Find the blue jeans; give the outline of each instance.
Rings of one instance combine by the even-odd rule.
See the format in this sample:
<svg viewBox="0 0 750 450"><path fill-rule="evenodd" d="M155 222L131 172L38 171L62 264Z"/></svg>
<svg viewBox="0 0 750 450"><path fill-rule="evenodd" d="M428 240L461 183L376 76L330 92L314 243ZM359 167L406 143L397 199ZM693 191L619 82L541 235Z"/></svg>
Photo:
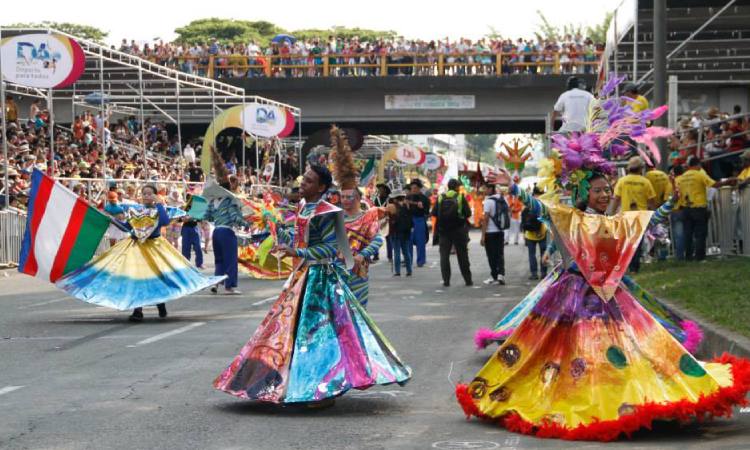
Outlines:
<svg viewBox="0 0 750 450"><path fill-rule="evenodd" d="M681 210L671 212L670 217L671 231L674 248L674 255L677 260L685 260L685 246L684 223L684 212Z"/></svg>
<svg viewBox="0 0 750 450"><path fill-rule="evenodd" d="M225 282L225 288L233 288L237 287L238 270L238 243L236 235L232 229L223 227L218 227L214 229L212 237L214 245L215 265L215 276L227 275Z"/></svg>
<svg viewBox="0 0 750 450"><path fill-rule="evenodd" d="M408 236L393 235L391 238L393 249L393 262L394 274L400 275L401 267L401 259L402 253L406 264L406 271L408 275L412 273L411 242L409 234Z"/></svg>
<svg viewBox="0 0 750 450"><path fill-rule="evenodd" d="M536 255L536 248L539 247L539 253L540 259L546 250L546 238L539 241L534 241L526 239L525 241L528 251L530 270L532 276L538 276L539 273L538 266L541 265L541 277L544 278L547 274L547 266L542 264L538 263Z"/></svg>
<svg viewBox="0 0 750 450"><path fill-rule="evenodd" d="M200 236L196 226L187 226L183 225L181 231L181 236L182 240L181 247L181 253L189 262L191 258L191 250L196 253L195 263L197 267L203 267L203 255L200 240Z"/></svg>
<svg viewBox="0 0 750 450"><path fill-rule="evenodd" d="M423 266L426 262L427 225L425 217L413 217L413 230L411 236L410 251L414 245L416 248L416 263L418 267Z"/></svg>

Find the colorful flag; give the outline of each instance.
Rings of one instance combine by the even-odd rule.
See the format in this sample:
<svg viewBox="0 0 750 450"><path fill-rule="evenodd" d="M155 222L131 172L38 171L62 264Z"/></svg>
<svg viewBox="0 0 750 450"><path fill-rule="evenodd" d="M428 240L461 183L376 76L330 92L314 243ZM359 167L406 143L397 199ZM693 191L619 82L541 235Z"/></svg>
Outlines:
<svg viewBox="0 0 750 450"><path fill-rule="evenodd" d="M375 177L377 175L376 171L375 162L375 158L371 157L367 162L360 175L360 180L359 185L362 187L368 186Z"/></svg>
<svg viewBox="0 0 750 450"><path fill-rule="evenodd" d="M83 265L91 259L110 223L110 219L65 187L35 168L33 172L26 228L20 255L19 272L54 282L59 278Z"/></svg>

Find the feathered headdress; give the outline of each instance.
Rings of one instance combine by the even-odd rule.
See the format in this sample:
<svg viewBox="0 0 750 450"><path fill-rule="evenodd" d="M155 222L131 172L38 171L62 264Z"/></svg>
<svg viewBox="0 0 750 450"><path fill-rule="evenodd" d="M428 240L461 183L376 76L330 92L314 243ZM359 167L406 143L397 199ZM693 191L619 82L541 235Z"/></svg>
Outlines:
<svg viewBox="0 0 750 450"><path fill-rule="evenodd" d="M595 173L615 175L615 166L608 158L624 156L630 151L635 151L647 162L660 162L660 154L652 139L672 135L672 129L649 126L649 122L658 118L666 112L668 106L663 106L638 112L633 111L631 104L634 99L614 95L615 87L624 81L625 77L612 77L610 81L603 87L599 95L600 100L591 104L586 122L587 128L585 132L562 133L553 135L551 159L540 167L540 175L543 184L569 190L572 194L574 202L588 197L589 181ZM644 144L651 154L652 159L643 149L639 148L638 143Z"/></svg>
<svg viewBox="0 0 750 450"><path fill-rule="evenodd" d="M336 182L341 190L348 190L357 188L358 171L354 163L352 152L346 136L342 130L334 125L330 130L332 151L331 158L333 165L333 175Z"/></svg>

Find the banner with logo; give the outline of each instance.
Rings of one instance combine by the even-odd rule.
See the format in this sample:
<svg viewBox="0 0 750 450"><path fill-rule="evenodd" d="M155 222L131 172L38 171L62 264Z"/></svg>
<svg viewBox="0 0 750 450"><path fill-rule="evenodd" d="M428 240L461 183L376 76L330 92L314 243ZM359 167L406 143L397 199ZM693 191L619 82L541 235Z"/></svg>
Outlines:
<svg viewBox="0 0 750 450"><path fill-rule="evenodd" d="M244 124L243 128L248 132L256 136L263 137L285 137L292 133L294 126L294 118L290 111L282 107L270 104L264 104L255 102L245 106L244 115Z"/></svg>
<svg viewBox="0 0 750 450"><path fill-rule="evenodd" d="M397 148L396 153L396 159L401 162L406 164L413 165L421 165L425 160L425 153L421 150L417 148L407 145L402 145Z"/></svg>
<svg viewBox="0 0 750 450"><path fill-rule="evenodd" d="M246 105L238 105L224 111L211 122L204 136L203 148L207 149L214 143L217 136L224 130L230 128L240 128L255 136L262 137L285 137L291 134L296 123L291 112L285 108L272 105L265 105L257 102ZM211 166L211 152L203 151L201 157L201 166L207 173Z"/></svg>
<svg viewBox="0 0 750 450"><path fill-rule="evenodd" d="M426 153L424 163L421 165L424 169L433 171L444 167L445 163L444 159L441 156L434 153Z"/></svg>
<svg viewBox="0 0 750 450"><path fill-rule="evenodd" d="M20 35L6 38L0 41L0 49L2 60L2 78L8 82L35 88L61 88L73 84L83 73L85 69L85 56L80 46L75 40L59 34L40 33Z"/></svg>

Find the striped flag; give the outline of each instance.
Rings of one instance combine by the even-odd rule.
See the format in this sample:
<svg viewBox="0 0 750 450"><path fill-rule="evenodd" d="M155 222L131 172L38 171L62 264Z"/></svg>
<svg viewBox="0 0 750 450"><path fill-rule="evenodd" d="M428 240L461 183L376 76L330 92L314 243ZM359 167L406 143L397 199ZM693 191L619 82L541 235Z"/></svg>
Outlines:
<svg viewBox="0 0 750 450"><path fill-rule="evenodd" d="M37 277L54 282L59 278L83 265L91 259L110 223L110 219L65 187L40 171L35 169L32 175L32 179L26 228L20 255L19 271Z"/></svg>
<svg viewBox="0 0 750 450"><path fill-rule="evenodd" d="M373 179L374 179L376 175L375 158L373 157L368 160L365 166L362 170L360 177L360 181L359 185L362 187L368 186Z"/></svg>

